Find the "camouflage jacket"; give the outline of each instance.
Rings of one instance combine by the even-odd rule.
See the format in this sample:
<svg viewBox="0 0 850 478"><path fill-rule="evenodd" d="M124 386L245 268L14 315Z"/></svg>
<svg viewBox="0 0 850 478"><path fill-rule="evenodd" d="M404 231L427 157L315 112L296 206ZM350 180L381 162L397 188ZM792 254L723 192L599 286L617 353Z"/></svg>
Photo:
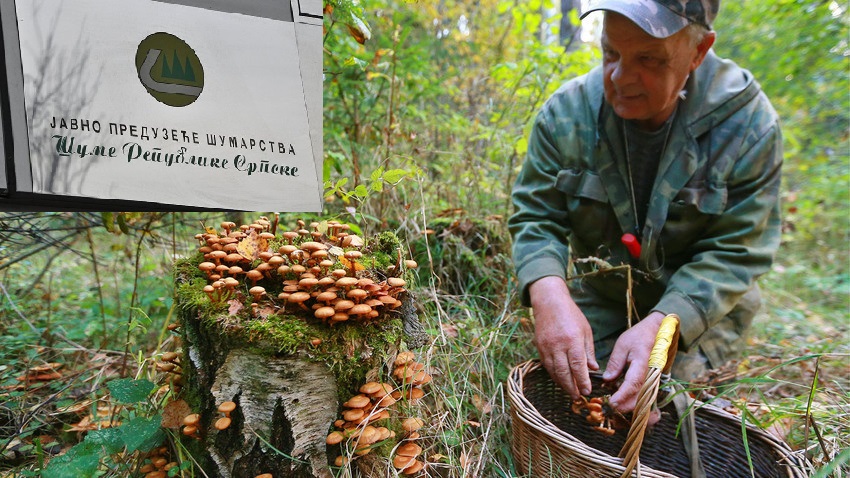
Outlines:
<svg viewBox="0 0 850 478"><path fill-rule="evenodd" d="M673 121L666 151L661 159L641 237L642 252L639 259L632 259L621 242L622 234L636 230L625 168L622 121L603 100L601 67L566 83L546 102L535 121L529 140L527 157L512 194L516 212L509 220L515 265L524 305L529 305L528 286L545 275L565 277L570 257L597 257L615 265L630 263L639 271L633 291L641 318L653 310L678 314L682 320L680 348L687 350L698 344L713 366L720 366L740 344L742 333L748 328L761 302L755 279L769 269L780 240L779 192L782 155L781 135L777 115L750 73L711 52L686 83L686 94ZM625 329L625 279L621 274L610 274L568 283L572 292L584 295L579 303L593 328L596 341ZM577 273L588 270L579 265Z"/></svg>

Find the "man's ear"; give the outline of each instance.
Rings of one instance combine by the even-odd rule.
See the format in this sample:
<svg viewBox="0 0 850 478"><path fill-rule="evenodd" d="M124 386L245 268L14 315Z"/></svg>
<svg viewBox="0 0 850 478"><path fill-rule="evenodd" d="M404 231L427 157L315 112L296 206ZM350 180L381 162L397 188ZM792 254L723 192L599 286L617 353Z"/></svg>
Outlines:
<svg viewBox="0 0 850 478"><path fill-rule="evenodd" d="M691 71L693 71L700 66L708 52L715 42L716 37L716 33L712 31L708 31L705 35L702 41L696 46L696 53L691 64Z"/></svg>

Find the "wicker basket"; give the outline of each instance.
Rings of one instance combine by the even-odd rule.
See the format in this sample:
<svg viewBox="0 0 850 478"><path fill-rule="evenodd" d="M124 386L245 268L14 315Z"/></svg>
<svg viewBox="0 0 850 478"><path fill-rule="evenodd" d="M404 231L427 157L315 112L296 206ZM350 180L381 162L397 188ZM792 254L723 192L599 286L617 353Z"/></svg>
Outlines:
<svg viewBox="0 0 850 478"><path fill-rule="evenodd" d="M594 431L584 418L571 412L569 395L555 384L540 363L535 360L515 366L508 380L508 393L512 411L512 451L517 470L521 475L530 477L619 478L625 470L622 459L617 456L626 439L626 429L609 437ZM742 437L741 422L739 418L711 405L697 402L695 420L701 458L708 478L731 478L751 476ZM678 421L675 406L670 404L662 408L662 420L650 429L644 438L640 455L640 476L651 478L691 478L690 462L681 439L676 436ZM804 463L782 442L761 430L747 425L747 437L755 478L805 478ZM601 375L592 373L593 391L591 397L611 393L602 389ZM638 476L635 470L631 476Z"/></svg>

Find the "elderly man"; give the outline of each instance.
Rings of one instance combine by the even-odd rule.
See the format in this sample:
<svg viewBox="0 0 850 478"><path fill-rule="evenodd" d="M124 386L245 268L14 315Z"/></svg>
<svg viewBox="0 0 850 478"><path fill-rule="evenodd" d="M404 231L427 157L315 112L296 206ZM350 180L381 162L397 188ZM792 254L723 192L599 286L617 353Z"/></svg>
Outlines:
<svg viewBox="0 0 850 478"><path fill-rule="evenodd" d="M527 158L512 195L517 212L508 221L514 240L514 258L524 304L534 308L535 340L542 362L554 380L574 398L590 392L589 372L607 358L603 380L624 380L609 402L622 412L631 410L646 373L649 354L663 316L673 312L681 317L681 337L672 375L690 380L703 371L721 365L742 348L742 339L761 302L755 279L769 269L780 239L778 197L782 156L781 137L777 116L750 73L714 55L712 26L720 0L604 0L593 3L587 12L603 10L602 66L563 85L542 107L530 135ZM612 265L631 264L635 279L633 293L640 321L626 331L626 281L623 274L611 273L567 281L570 255L575 258L596 257ZM576 263L577 274L591 270L586 263Z"/></svg>

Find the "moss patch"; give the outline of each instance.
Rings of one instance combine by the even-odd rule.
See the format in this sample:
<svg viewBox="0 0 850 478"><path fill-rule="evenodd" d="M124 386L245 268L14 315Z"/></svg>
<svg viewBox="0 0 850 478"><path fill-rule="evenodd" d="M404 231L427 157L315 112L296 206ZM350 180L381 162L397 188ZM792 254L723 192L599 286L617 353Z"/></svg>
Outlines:
<svg viewBox="0 0 850 478"><path fill-rule="evenodd" d="M329 326L313 318L311 312L284 313L279 307L284 303L276 298L283 288L282 280L290 277L264 278L256 283L266 288L268 297L258 302L259 313L252 313L252 301L247 289L253 285L242 277L238 289L227 300L213 301L202 291L209 282L205 274L196 267L205 260L200 252L175 263L176 303L184 320L200 321L196 327L187 327L183 330L193 329L205 337L186 337L188 342L217 350L207 352L211 360L226 356L226 350L236 348L248 348L259 354L272 356L293 355L327 365L336 378L341 397L348 398L363 383L366 376L380 370L390 355L394 355L404 338L404 326L397 312L387 312L369 324L352 320ZM362 249L363 255L358 262L366 268L359 275L380 280L385 279L387 270L398 263L403 248L396 234L386 232L368 240ZM270 249L275 250L282 243L273 238ZM338 261L333 268L343 268L345 263Z"/></svg>

